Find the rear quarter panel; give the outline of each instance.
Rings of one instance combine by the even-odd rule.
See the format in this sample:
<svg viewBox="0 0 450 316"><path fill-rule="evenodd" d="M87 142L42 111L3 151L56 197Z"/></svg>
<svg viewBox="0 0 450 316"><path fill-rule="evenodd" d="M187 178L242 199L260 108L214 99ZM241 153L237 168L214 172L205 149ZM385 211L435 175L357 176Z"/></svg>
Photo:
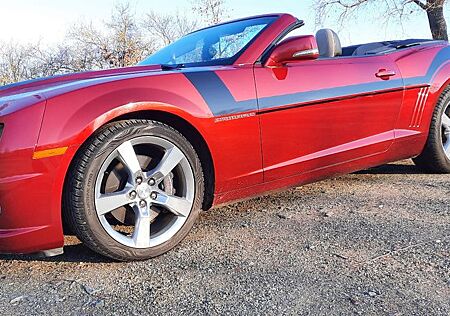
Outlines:
<svg viewBox="0 0 450 316"><path fill-rule="evenodd" d="M430 45L394 55L394 57L404 79L405 89L404 98L399 118L396 127L397 131L395 149L400 151L402 156L415 156L421 153L425 145L430 127L432 115L436 104L442 92L450 83L450 46L442 44L438 45Z"/></svg>

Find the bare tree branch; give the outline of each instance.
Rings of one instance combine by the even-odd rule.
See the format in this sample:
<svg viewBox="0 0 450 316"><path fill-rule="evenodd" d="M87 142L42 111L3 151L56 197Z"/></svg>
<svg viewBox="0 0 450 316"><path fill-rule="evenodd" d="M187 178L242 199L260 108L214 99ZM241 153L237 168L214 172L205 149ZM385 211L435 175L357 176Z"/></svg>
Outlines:
<svg viewBox="0 0 450 316"><path fill-rule="evenodd" d="M195 13L198 13L203 20L207 25L214 25L219 23L223 21L224 19L229 17L229 11L226 5L226 0L191 0L192 8Z"/></svg>
<svg viewBox="0 0 450 316"><path fill-rule="evenodd" d="M142 24L145 30L148 32L149 36L155 38L161 42L161 46L165 46L171 43L181 37L195 30L198 26L198 22L195 20L189 20L187 17L179 15L178 13L174 15L164 15L158 14L154 12L149 12L146 16Z"/></svg>
<svg viewBox="0 0 450 316"><path fill-rule="evenodd" d="M329 18L331 12L340 24L344 24L350 17L364 11L376 12L385 17L386 22L395 20L401 24L403 20L418 10L426 13L430 24L430 29L434 39L448 40L447 27L444 15L444 7L449 0L316 0L314 5L316 10L316 25L321 25L325 19Z"/></svg>
<svg viewBox="0 0 450 316"><path fill-rule="evenodd" d="M413 2L423 9L423 10L427 10L427 6L426 3L423 3L419 0L412 0L412 2Z"/></svg>

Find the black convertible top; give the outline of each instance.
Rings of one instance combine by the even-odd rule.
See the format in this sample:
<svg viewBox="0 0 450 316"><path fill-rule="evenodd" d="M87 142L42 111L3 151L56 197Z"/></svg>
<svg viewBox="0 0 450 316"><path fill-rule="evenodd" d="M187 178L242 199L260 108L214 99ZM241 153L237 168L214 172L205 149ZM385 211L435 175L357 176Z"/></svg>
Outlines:
<svg viewBox="0 0 450 316"><path fill-rule="evenodd" d="M405 40L400 40L377 42L350 46L345 48L344 46L342 56L358 56L369 55L384 54L401 49L430 43L434 42L439 43L443 41L439 41L427 39L407 39Z"/></svg>

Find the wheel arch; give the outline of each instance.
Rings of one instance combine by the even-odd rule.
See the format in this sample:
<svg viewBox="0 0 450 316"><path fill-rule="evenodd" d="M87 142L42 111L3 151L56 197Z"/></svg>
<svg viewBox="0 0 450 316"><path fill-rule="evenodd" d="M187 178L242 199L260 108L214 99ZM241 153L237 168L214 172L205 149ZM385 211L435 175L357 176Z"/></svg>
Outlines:
<svg viewBox="0 0 450 316"><path fill-rule="evenodd" d="M100 126L90 135L84 141L78 148L71 159L66 173L64 177L63 191L61 205L62 224L65 232L69 232L64 213L66 212L64 205L64 198L67 185L67 179L69 178L73 163L81 150L83 149L85 144L95 135L100 128L110 123L124 120L137 119L145 119L159 121L175 129L179 132L190 142L200 159L204 173L205 189L202 207L204 211L209 210L213 205L215 186L215 170L212 155L208 145L205 139L199 131L190 123L179 116L168 112L157 110L150 110L146 109L120 115L111 119Z"/></svg>

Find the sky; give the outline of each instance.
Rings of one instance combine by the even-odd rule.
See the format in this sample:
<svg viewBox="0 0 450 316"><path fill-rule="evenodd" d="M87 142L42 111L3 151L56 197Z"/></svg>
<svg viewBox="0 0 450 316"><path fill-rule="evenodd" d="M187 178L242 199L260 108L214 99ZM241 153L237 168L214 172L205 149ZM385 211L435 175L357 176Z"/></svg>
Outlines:
<svg viewBox="0 0 450 316"><path fill-rule="evenodd" d="M11 1L1 0L0 40L5 41L13 41L21 43L35 43L39 41L44 44L51 45L63 41L69 27L81 20L99 22L107 20L110 15L115 4L122 0L17 0ZM343 27L331 20L323 26L335 29L339 34L344 45L403 38L431 38L426 15L423 13L414 15L401 26L393 24L376 23L370 12L355 21L348 22ZM313 0L227 0L227 5L230 10L229 14L231 19L265 13L290 13L306 22L305 27L301 30L302 34L312 34L318 29L315 25L315 14L312 6ZM158 1L154 0L129 0L137 15L143 15L150 10L167 14L178 12L189 14L191 5L189 0ZM450 21L450 9L448 6L446 12L447 21Z"/></svg>

